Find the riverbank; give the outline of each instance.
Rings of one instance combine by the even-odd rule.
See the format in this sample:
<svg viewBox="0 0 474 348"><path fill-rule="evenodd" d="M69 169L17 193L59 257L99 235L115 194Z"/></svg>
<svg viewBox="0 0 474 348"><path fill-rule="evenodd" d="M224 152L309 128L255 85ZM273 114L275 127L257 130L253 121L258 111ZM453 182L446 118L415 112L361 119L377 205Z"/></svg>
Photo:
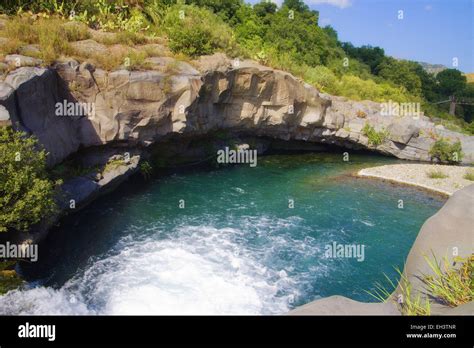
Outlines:
<svg viewBox="0 0 474 348"><path fill-rule="evenodd" d="M356 175L363 177L375 178L403 184L415 186L442 194L447 196L451 196L455 192L474 183L474 182L465 178L466 174L470 173L474 173L474 169L470 167L432 164L410 163L406 164L394 164L362 169Z"/></svg>

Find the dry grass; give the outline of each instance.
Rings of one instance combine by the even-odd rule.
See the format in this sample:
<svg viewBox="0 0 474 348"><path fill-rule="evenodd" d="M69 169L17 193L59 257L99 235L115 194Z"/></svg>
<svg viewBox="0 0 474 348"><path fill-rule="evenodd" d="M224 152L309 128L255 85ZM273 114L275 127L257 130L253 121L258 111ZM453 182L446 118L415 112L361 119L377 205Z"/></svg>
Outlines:
<svg viewBox="0 0 474 348"><path fill-rule="evenodd" d="M474 181L474 169L468 169L463 177L463 178L467 180Z"/></svg>
<svg viewBox="0 0 474 348"><path fill-rule="evenodd" d="M9 38L8 41L0 46L0 54L5 55L14 54L18 54L22 45L24 44L19 39L13 38Z"/></svg>
<svg viewBox="0 0 474 348"><path fill-rule="evenodd" d="M10 54L21 54L43 60L44 64L48 65L59 59L67 56L72 57L80 61L90 60L99 67L110 71L122 66L130 70L153 68L151 64L144 61L151 56L162 56L170 54L165 47L152 46L153 43L165 43L165 39L158 37L148 37L143 34L123 31L104 35L102 33L91 30L83 23L69 21L59 18L45 18L38 16L23 15L10 17L0 35L9 39L0 48L0 58ZM107 54L98 54L94 52L80 54L72 48L69 42L85 40L91 38L110 47ZM33 44L38 45L39 52L35 50L25 50L24 46ZM189 58L182 56L179 60L189 60Z"/></svg>
<svg viewBox="0 0 474 348"><path fill-rule="evenodd" d="M65 29L64 21L59 19L45 19L41 18L35 20L30 17L23 17L17 16L9 20L6 24L3 33L6 37L13 41L10 46L10 51L17 51L22 43L29 44L39 44L40 50L39 58L43 60L46 64L50 64L62 55L70 54L69 37L76 37L80 36L79 29Z"/></svg>

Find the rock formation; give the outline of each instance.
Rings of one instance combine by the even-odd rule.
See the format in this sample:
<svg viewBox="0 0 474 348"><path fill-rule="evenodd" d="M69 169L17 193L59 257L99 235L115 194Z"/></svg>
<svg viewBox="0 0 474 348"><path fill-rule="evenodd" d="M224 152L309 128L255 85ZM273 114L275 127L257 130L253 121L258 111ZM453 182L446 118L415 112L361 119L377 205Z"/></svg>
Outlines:
<svg viewBox="0 0 474 348"><path fill-rule="evenodd" d="M474 162L474 138L435 126L426 116L383 116L380 103L368 101L353 101L324 94L288 73L259 65L251 61L242 61L237 66L224 56L217 54L194 61L193 65L166 57L148 58L154 70L144 71L121 70L109 72L99 69L86 62L81 64L71 59L47 69L34 67L21 67L9 73L0 84L0 120L3 124L11 122L15 128L25 130L37 136L48 152L50 166L59 163L80 148L120 143L132 147L145 147L171 134L202 135L214 130L224 129L283 140L301 140L315 143L332 144L351 149L368 149L404 159L430 161L429 150L436 136L461 141L465 155L463 161L468 164ZM65 100L72 103L90 103L95 106L93 114L57 116L55 104ZM377 131L386 130L388 139L378 146L371 144L362 130L367 122Z"/></svg>

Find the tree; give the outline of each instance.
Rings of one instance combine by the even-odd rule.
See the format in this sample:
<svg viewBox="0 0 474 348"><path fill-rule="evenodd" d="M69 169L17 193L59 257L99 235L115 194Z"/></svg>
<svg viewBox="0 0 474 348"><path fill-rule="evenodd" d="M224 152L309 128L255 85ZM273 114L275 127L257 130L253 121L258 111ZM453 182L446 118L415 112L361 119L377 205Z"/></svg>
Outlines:
<svg viewBox="0 0 474 348"><path fill-rule="evenodd" d="M12 230L25 231L31 226L50 216L56 210L56 204L53 198L54 194L54 184L48 177L46 169L46 152L38 149L38 143L36 139L28 136L24 133L14 131L9 127L0 127L0 233Z"/></svg>
<svg viewBox="0 0 474 348"><path fill-rule="evenodd" d="M284 0L282 6L285 6L289 8L290 9L300 12L304 12L309 11L309 8L303 1L299 0Z"/></svg>
<svg viewBox="0 0 474 348"><path fill-rule="evenodd" d="M228 20L232 20L235 16L237 11L242 6L243 0L187 0L186 3L190 4L194 4L200 7L206 7L210 9L215 13L221 15L224 19Z"/></svg>
<svg viewBox="0 0 474 348"><path fill-rule="evenodd" d="M355 47L349 42L345 42L341 44L341 46L348 56L356 59L369 66L372 73L376 73L377 68L379 65L384 60L385 56L384 50L379 47L374 47L369 45L365 45L360 47Z"/></svg>
<svg viewBox="0 0 474 348"><path fill-rule="evenodd" d="M174 5L168 11L164 21L165 30L168 35L170 48L174 52L179 52L191 56L195 56L211 54L220 49L225 51L231 55L235 54L236 45L231 28L223 22L223 20L207 9L193 5ZM180 11L185 11L185 17L181 16Z"/></svg>
<svg viewBox="0 0 474 348"><path fill-rule="evenodd" d="M459 92L465 89L466 85L466 77L459 70L455 69L445 69L437 74L436 79L438 83L438 88L441 94L445 96L449 96L454 95Z"/></svg>
<svg viewBox="0 0 474 348"><path fill-rule="evenodd" d="M397 60L393 58L389 57L385 57L381 64L377 68L379 76L398 85L403 86L410 92L416 95L422 95L421 87L422 87L420 78L418 76L415 72L412 65L408 61L402 60Z"/></svg>
<svg viewBox="0 0 474 348"><path fill-rule="evenodd" d="M264 17L269 14L274 14L277 10L277 5L273 2L262 0L262 1L254 5L254 10L257 16L262 17Z"/></svg>

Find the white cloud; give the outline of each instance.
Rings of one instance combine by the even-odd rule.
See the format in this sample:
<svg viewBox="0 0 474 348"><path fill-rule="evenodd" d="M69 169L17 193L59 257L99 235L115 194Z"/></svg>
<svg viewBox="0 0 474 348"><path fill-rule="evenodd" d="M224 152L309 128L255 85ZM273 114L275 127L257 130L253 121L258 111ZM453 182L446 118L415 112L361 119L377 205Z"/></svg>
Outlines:
<svg viewBox="0 0 474 348"><path fill-rule="evenodd" d="M319 21L319 25L321 26L325 26L330 25L332 21L331 20L330 18L321 18Z"/></svg>
<svg viewBox="0 0 474 348"><path fill-rule="evenodd" d="M352 5L352 0L306 0L308 1L304 1L308 4L325 4L332 5L338 7L342 9L349 7Z"/></svg>
<svg viewBox="0 0 474 348"><path fill-rule="evenodd" d="M432 9L432 5L427 5L423 8L427 11L431 11Z"/></svg>

